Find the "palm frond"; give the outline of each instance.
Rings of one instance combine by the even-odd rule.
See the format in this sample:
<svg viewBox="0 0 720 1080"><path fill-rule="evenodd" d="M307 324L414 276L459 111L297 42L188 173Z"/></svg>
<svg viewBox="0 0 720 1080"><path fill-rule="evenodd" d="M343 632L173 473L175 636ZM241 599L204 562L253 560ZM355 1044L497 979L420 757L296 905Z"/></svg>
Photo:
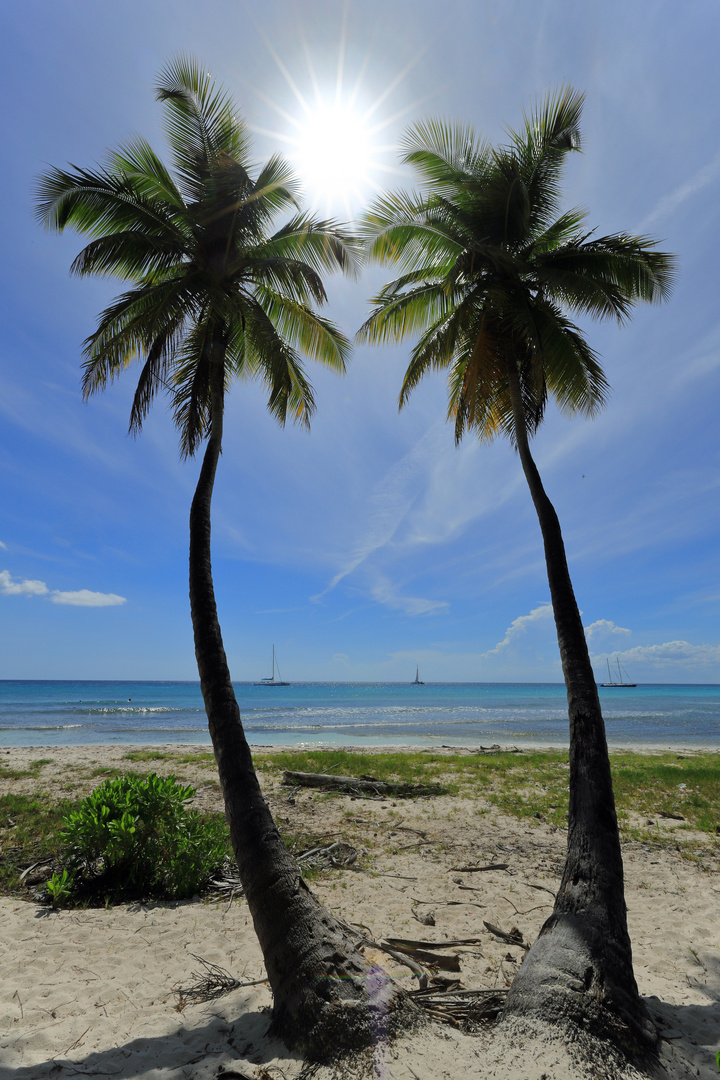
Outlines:
<svg viewBox="0 0 720 1080"><path fill-rule="evenodd" d="M434 191L452 190L464 183L480 179L491 161L492 151L488 144L480 142L473 127L438 118L432 118L415 123L400 140L401 161L415 166L426 184L430 185Z"/></svg>
<svg viewBox="0 0 720 1080"><path fill-rule="evenodd" d="M133 361L147 352L156 338L168 333L174 334L174 329L192 321L197 312L198 300L188 289L186 282L164 281L159 283L151 283L129 291L112 303L101 315L95 332L86 339L83 346L85 357L82 390L85 398L102 389Z"/></svg>
<svg viewBox="0 0 720 1080"><path fill-rule="evenodd" d="M302 260L319 273L340 270L353 279L359 274L361 261L359 240L333 220L321 220L310 214L303 213L295 216L272 234L258 251L270 256L278 256L284 259Z"/></svg>
<svg viewBox="0 0 720 1080"><path fill-rule="evenodd" d="M133 399L129 425L130 432L139 432L157 393L161 389L169 390L167 379L171 364L182 340L185 320L178 320L175 324L167 325L155 338L148 352L147 358L140 375Z"/></svg>
<svg viewBox="0 0 720 1080"><path fill-rule="evenodd" d="M457 305L448 305L442 315L425 330L412 351L411 358L403 380L399 397L399 408L403 409L412 391L430 370L441 370L449 366L457 355L464 353L472 336L471 329L475 316L472 302L467 300Z"/></svg>
<svg viewBox="0 0 720 1080"><path fill-rule="evenodd" d="M309 428L311 418L315 410L315 402L312 388L306 376L298 355L278 331L272 320L259 302L249 301L246 311L246 346L248 354L248 365L262 380L268 391L268 411L284 426L289 413L293 421Z"/></svg>
<svg viewBox="0 0 720 1080"><path fill-rule="evenodd" d="M216 88L211 76L194 58L180 54L162 70L156 88L156 98L166 105L164 126L167 139L171 146L176 169L181 179L182 188L189 197L195 199L202 198L204 180L224 153L241 168L249 148L249 138L245 123L237 114L235 105L230 96Z"/></svg>
<svg viewBox="0 0 720 1080"><path fill-rule="evenodd" d="M174 215L174 209L169 204L148 198L143 193L142 184L130 174L114 173L108 169L94 172L80 169L70 172L53 168L36 180L36 219L51 230L62 231L69 225L79 232L99 237L117 232L129 231L165 237L170 241L184 242L185 236Z"/></svg>
<svg viewBox="0 0 720 1080"><path fill-rule="evenodd" d="M355 341L372 345L385 344L391 341L401 341L410 334L423 333L445 315L448 309L448 299L442 284L427 282L409 291L392 296L382 292L376 299L377 306L357 332Z"/></svg>
<svg viewBox="0 0 720 1080"><path fill-rule="evenodd" d="M148 143L141 137L137 135L109 154L109 170L115 174L133 178L135 190L146 200L153 202L158 201L180 211L185 210L185 203L172 175Z"/></svg>
<svg viewBox="0 0 720 1080"><path fill-rule="evenodd" d="M188 257L190 253L165 236L157 236L130 231L109 234L93 241L82 250L71 264L70 272L76 276L108 275L134 281L181 273L183 256Z"/></svg>
<svg viewBox="0 0 720 1080"><path fill-rule="evenodd" d="M331 321L322 318L313 310L291 298L266 288L257 288L255 292L256 298L281 337L296 351L340 373L345 372L351 349L350 343L343 333Z"/></svg>

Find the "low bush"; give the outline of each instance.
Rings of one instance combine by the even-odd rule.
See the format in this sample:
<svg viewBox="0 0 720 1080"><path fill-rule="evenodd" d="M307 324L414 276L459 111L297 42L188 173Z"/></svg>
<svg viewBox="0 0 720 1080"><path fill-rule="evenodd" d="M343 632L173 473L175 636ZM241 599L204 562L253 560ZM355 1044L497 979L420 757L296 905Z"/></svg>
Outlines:
<svg viewBox="0 0 720 1080"><path fill-rule="evenodd" d="M107 899L184 898L197 893L220 866L229 851L227 830L221 820L205 819L185 805L195 794L193 787L183 787L172 777L162 778L153 773L146 777L126 776L106 780L67 817L60 833L62 847L60 861L66 874L60 891L62 901L101 898Z"/></svg>

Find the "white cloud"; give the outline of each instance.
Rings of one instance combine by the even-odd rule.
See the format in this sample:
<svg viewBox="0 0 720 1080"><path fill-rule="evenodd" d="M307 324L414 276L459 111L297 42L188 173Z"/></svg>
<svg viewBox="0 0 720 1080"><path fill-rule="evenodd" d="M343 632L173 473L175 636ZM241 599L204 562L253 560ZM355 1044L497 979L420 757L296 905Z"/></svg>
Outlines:
<svg viewBox="0 0 720 1080"><path fill-rule="evenodd" d="M649 215L645 217L640 226L643 230L658 225L672 215L679 206L707 186L714 182L720 175L720 151L711 160L692 177L686 181L669 194L660 199Z"/></svg>
<svg viewBox="0 0 720 1080"><path fill-rule="evenodd" d="M546 603L534 609L528 614L516 618L507 629L504 638L494 648L480 655L482 659L497 654L519 637L526 633L529 627L533 625L551 618L553 613L551 603Z"/></svg>
<svg viewBox="0 0 720 1080"><path fill-rule="evenodd" d="M33 596L46 595L49 591L47 586L43 581L25 579L21 581L13 579L7 569L0 572L0 591L4 595L22 595Z"/></svg>
<svg viewBox="0 0 720 1080"><path fill-rule="evenodd" d="M610 620L600 619L584 628L588 645L593 645L597 648L597 641L610 637L630 635L632 633L630 629L621 627Z"/></svg>
<svg viewBox="0 0 720 1080"><path fill-rule="evenodd" d="M7 549L7 544L2 541L0 541L0 549L8 550Z"/></svg>
<svg viewBox="0 0 720 1080"><path fill-rule="evenodd" d="M75 591L53 591L51 598L53 603L72 606L95 607L117 606L126 603L126 598L115 594L95 592L85 589Z"/></svg>
<svg viewBox="0 0 720 1080"><path fill-rule="evenodd" d="M332 655L332 659L333 663L346 664L349 662L349 656L344 653L337 653Z"/></svg>
<svg viewBox="0 0 720 1080"><path fill-rule="evenodd" d="M50 590L45 582L30 579L18 580L14 579L6 569L0 572L0 595L46 596L54 603L64 605L90 607L96 607L117 606L126 603L126 598L112 593L103 593L91 591L86 589L71 591Z"/></svg>
<svg viewBox="0 0 720 1080"><path fill-rule="evenodd" d="M650 646L636 646L619 654L624 662L628 664L646 663L654 667L664 667L670 664L700 667L720 663L720 645L695 645L683 640L678 640Z"/></svg>

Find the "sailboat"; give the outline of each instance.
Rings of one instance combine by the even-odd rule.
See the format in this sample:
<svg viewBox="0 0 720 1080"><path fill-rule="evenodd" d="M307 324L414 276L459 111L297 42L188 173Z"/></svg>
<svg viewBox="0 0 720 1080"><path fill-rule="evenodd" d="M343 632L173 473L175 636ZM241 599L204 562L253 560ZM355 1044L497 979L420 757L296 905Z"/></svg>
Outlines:
<svg viewBox="0 0 720 1080"><path fill-rule="evenodd" d="M621 667L619 659L616 659L618 674L618 679L615 681L612 674L609 663L609 658L606 659L608 674L608 682L601 683L601 687L619 687L623 688L628 687L636 687L637 684L627 681L623 681L623 670ZM627 672L625 673L625 678L628 679Z"/></svg>
<svg viewBox="0 0 720 1080"><path fill-rule="evenodd" d="M415 679L411 685L425 685L423 681L419 680L419 667L420 666L416 667L416 675Z"/></svg>
<svg viewBox="0 0 720 1080"><path fill-rule="evenodd" d="M276 661L274 645L273 644L272 657L272 676L264 678L254 685L263 686L288 686L290 684L282 680L278 665ZM277 668L278 679L275 678L275 672Z"/></svg>

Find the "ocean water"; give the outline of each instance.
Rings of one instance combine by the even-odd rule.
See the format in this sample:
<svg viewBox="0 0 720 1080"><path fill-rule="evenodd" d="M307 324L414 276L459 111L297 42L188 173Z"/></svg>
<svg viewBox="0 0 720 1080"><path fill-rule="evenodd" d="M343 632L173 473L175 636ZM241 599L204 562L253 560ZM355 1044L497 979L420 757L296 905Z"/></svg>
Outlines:
<svg viewBox="0 0 720 1080"><path fill-rule="evenodd" d="M237 683L235 689L249 742L253 745L338 746L469 746L511 745L566 746L568 741L567 705L563 684L497 684L297 683L282 687ZM115 744L209 744L206 719L197 682L27 681L0 681L0 746L61 746ZM623 747L720 747L720 685L641 685L635 688L599 688L610 746Z"/></svg>

